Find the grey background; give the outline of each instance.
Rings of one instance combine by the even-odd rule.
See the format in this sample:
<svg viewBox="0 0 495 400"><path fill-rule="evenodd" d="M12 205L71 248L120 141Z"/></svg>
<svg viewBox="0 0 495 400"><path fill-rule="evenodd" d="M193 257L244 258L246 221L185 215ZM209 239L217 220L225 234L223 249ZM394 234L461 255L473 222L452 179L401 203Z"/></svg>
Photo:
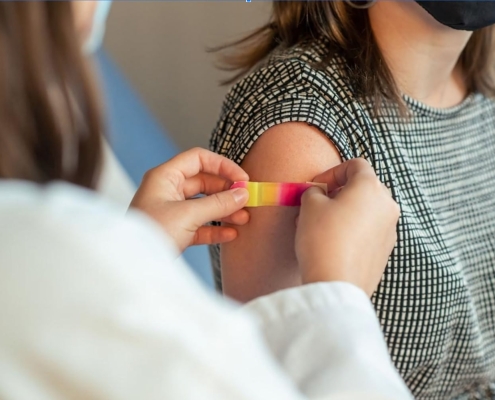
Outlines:
<svg viewBox="0 0 495 400"><path fill-rule="evenodd" d="M182 149L198 146L207 146L210 133L219 115L221 104L228 88L219 86L219 81L227 76L225 72L220 71L214 67L215 55L207 54L206 49L240 37L265 23L269 17L271 2L246 3L240 2L150 2L140 1L130 2L118 1L113 4L108 20L105 41L105 47L158 120Z"/></svg>

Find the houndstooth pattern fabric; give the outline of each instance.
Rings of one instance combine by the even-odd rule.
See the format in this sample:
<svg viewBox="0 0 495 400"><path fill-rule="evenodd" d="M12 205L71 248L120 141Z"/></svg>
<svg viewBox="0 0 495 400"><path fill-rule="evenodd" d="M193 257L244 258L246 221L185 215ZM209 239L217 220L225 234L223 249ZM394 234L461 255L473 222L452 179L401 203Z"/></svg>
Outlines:
<svg viewBox="0 0 495 400"><path fill-rule="evenodd" d="M420 399L448 399L495 398L495 257L495 102L479 94L473 94L458 106L444 110L434 109L404 96L410 115L402 118L396 106L388 105L378 118L371 112L371 106L357 100L341 69L342 61L336 56L324 72L311 67L327 52L325 42L316 42L307 48L289 50L273 56L259 68L232 88L225 101L220 119L211 139L212 150L240 163L260 135L274 125L294 121L301 121L318 127L335 145L344 160L362 156L369 160L382 182L388 186L401 208L397 243L373 301L386 338L393 361L415 396ZM212 247L211 252L217 284L222 285L218 247Z"/></svg>

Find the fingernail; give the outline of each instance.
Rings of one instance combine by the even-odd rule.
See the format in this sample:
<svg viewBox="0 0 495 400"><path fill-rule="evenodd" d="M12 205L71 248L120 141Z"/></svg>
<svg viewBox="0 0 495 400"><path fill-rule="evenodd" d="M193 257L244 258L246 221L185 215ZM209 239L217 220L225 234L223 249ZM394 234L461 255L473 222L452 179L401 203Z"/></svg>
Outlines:
<svg viewBox="0 0 495 400"><path fill-rule="evenodd" d="M237 188L232 191L232 195L236 203L246 203L249 197L249 193L246 189L242 188Z"/></svg>

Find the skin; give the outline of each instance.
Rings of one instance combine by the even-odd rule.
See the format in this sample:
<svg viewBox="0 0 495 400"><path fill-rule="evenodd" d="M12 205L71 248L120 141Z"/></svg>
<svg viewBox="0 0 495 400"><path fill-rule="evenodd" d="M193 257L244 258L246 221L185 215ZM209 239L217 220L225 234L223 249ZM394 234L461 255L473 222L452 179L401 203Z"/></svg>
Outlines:
<svg viewBox="0 0 495 400"><path fill-rule="evenodd" d="M450 107L462 102L466 95L466 90L457 61L471 34L467 32L454 30L440 24L415 2L378 1L369 11L371 25L380 48L400 89L404 93L433 107L443 108ZM238 229L238 239L221 247L222 281L225 295L244 302L277 290L298 285L302 279L294 248L295 233L294 220L299 210L292 208L250 208L250 222ZM253 181L309 181L322 172L341 163L341 159L334 145L315 128L302 123L285 123L267 130L257 141L241 165Z"/></svg>
<svg viewBox="0 0 495 400"><path fill-rule="evenodd" d="M438 108L446 108L454 106L462 102L466 95L466 88L462 78L462 71L458 66L458 59L473 32L455 30L439 23L421 7L417 3L409 1L380 1L368 10L372 28L380 49L386 60L398 85L402 92L428 105Z"/></svg>

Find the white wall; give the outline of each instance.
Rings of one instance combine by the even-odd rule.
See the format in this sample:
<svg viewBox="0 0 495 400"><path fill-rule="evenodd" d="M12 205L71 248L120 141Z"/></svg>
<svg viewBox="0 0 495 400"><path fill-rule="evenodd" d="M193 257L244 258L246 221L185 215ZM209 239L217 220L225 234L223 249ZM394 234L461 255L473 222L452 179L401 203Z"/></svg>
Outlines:
<svg viewBox="0 0 495 400"><path fill-rule="evenodd" d="M269 2L247 3L241 1L191 2L187 1L171 2L117 1L113 4L107 27L105 46L159 121L182 148L187 148L198 145L207 146L209 137L218 117L221 104L227 88L218 86L219 80L227 75L213 67L214 55L206 53L205 49L238 38L264 23L268 20L270 7Z"/></svg>

